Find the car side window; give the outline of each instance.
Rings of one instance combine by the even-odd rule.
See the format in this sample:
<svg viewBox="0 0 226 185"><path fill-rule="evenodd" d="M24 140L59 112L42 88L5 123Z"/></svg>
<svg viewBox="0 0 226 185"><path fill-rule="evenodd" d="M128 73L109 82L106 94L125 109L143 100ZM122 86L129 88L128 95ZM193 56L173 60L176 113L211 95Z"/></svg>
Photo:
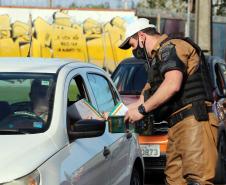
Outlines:
<svg viewBox="0 0 226 185"><path fill-rule="evenodd" d="M67 126L68 132L72 130L73 132L74 126L74 122L75 124L80 118L76 116L76 112L73 112L76 110L71 109L74 111L69 111L70 108L73 107L73 104L78 101L84 98L89 101L89 97L87 92L83 78L79 75L78 75L71 79L68 89L67 102L67 119L66 117L67 122ZM71 143L74 140L70 140Z"/></svg>
<svg viewBox="0 0 226 185"><path fill-rule="evenodd" d="M116 104L116 101L112 92L112 90L110 84L106 78L100 75L96 74L88 74L88 79L96 101L98 107L95 107L101 112L110 112Z"/></svg>
<svg viewBox="0 0 226 185"><path fill-rule="evenodd" d="M79 75L75 77L70 81L68 92L68 106L69 106L75 102L83 98L86 98L88 101L89 99L85 86L84 82L81 76Z"/></svg>

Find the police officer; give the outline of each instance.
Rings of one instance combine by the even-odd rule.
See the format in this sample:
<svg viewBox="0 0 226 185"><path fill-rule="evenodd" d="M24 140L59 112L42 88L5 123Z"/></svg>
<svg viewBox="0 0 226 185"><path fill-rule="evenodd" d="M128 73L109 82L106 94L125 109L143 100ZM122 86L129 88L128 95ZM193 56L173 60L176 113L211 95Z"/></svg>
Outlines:
<svg viewBox="0 0 226 185"><path fill-rule="evenodd" d="M138 101L128 106L128 111L125 117L125 121L132 123L142 119L150 113L154 115L155 121L167 120L170 128L168 132L167 161L165 170L166 178L166 184L173 185L202 185L211 184L215 175L215 170L217 158L217 151L216 147L217 139L218 121L211 109L213 99L212 92L205 62L200 48L189 39L177 38L171 38L164 34L162 35L157 32L155 26L150 24L146 18L141 18L126 26L126 38L118 48L125 49L132 48L132 52L136 58L142 58L147 60L149 65L149 75L147 84L146 84Z"/></svg>

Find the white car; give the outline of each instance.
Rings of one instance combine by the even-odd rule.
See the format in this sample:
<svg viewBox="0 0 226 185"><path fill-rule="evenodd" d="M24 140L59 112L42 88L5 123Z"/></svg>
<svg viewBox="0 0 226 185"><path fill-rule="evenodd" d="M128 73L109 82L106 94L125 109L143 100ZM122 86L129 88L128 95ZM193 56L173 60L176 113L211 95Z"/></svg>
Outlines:
<svg viewBox="0 0 226 185"><path fill-rule="evenodd" d="M72 119L67 112L67 108L80 99L85 98L100 112L108 112L120 101L119 96L111 80L103 70L93 65L79 62L59 59L23 58L0 58L0 138L0 184L3 185L117 185L138 185L143 184L144 176L144 167L141 151L136 139L136 135L129 133L109 133L108 122L101 120L80 120ZM35 92L46 101L40 100L32 94L31 90L32 86L36 86ZM38 103L31 102L32 97Z"/></svg>

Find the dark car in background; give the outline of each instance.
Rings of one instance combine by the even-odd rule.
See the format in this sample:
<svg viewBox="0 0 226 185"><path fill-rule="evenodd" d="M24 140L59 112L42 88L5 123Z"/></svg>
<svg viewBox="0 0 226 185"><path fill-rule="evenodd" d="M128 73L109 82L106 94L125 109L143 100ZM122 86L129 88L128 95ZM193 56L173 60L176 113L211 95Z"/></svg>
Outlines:
<svg viewBox="0 0 226 185"><path fill-rule="evenodd" d="M215 112L217 115L220 121L217 147L218 147L218 161L215 184L221 184L226 183L226 116L225 118L226 109L226 64L224 60L218 57L214 56L206 56L206 60L209 66L210 74L212 85L214 88L214 92L215 102L214 107L215 105Z"/></svg>
<svg viewBox="0 0 226 185"><path fill-rule="evenodd" d="M112 77L113 81L121 96L121 97L126 105L127 105L139 99L140 94L144 86L147 81L147 69L145 60L139 60L135 58L129 58L124 60L117 66L117 67L114 71L111 77Z"/></svg>
<svg viewBox="0 0 226 185"><path fill-rule="evenodd" d="M219 156L216 178L215 182L218 184L226 183L226 124L224 116L226 112L226 64L224 60L220 58L213 56L206 56L206 60L209 68L211 80L212 84L214 88L215 100L216 111L215 112L220 120L219 133L218 144L217 144ZM166 122L156 123L150 126L146 121L142 121L136 124L136 130L139 134L139 142L142 150L145 166L146 171L153 170L163 170L165 167L166 157L165 157L167 142L167 133L168 127ZM120 63L112 74L112 78L125 104L127 105L134 102L139 99L140 94L144 86L147 81L147 66L145 60L139 60L135 58L127 58Z"/></svg>

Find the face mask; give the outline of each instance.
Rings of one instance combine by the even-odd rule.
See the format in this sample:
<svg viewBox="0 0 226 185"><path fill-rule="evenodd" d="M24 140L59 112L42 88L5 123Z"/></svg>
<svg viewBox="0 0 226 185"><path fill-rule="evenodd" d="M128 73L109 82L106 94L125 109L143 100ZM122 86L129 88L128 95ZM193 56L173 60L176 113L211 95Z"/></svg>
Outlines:
<svg viewBox="0 0 226 185"><path fill-rule="evenodd" d="M133 55L138 59L146 59L145 51L143 47L142 49L139 44L139 40L138 39L138 44L136 48L132 50Z"/></svg>
<svg viewBox="0 0 226 185"><path fill-rule="evenodd" d="M149 59L145 46L145 40L143 44L144 47L142 49L139 44L139 38L138 40L138 44L136 49L132 50L133 55L138 59L142 59L146 60L148 68L150 68L150 64Z"/></svg>

